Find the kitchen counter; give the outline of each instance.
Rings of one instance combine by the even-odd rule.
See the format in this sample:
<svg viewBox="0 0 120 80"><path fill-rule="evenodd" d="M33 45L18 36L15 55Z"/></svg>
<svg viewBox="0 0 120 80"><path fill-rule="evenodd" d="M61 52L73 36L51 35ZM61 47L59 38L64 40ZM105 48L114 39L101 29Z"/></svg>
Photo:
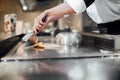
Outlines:
<svg viewBox="0 0 120 80"><path fill-rule="evenodd" d="M8 62L1 62L0 65L0 80L120 80L120 59L76 59L72 59L68 60L44 60L26 61Z"/></svg>
<svg viewBox="0 0 120 80"><path fill-rule="evenodd" d="M90 57L98 57L103 55L104 54L100 54L100 52L96 50L91 48L79 47L75 45L74 46L72 45L73 46L67 45L62 45L62 46L57 44L45 43L44 46L45 44L45 49L39 50L37 50L32 47L25 47L25 43L21 43L23 42L19 43L20 46L16 49L14 51L14 49L9 52L6 56L1 58L1 60L5 61L8 60L6 61L13 60L24 60L39 59L57 59L55 58L61 59L68 58L66 59L71 58L82 58L87 57L85 58Z"/></svg>
<svg viewBox="0 0 120 80"><path fill-rule="evenodd" d="M51 37L49 36L44 36L46 37L39 36L39 42L44 42L44 47L46 48L42 49L34 49L34 47L32 46L26 46L27 43L25 43L21 41L12 49L6 54L7 55L3 57L2 56L1 61L10 61L23 60L21 61L28 60L44 60L49 59L47 60L52 59L77 59L81 58L79 59L84 58L104 58L102 57L106 58L113 57L118 57L120 56L119 51L117 52L112 52L104 53L104 52L103 50L101 54L101 50L99 49L93 48L95 47L91 47L76 45L61 45L53 43L51 43L52 41L51 42Z"/></svg>
<svg viewBox="0 0 120 80"><path fill-rule="evenodd" d="M6 55L1 58L0 69L0 80L119 80L120 78L119 73L120 75L120 57L119 52L103 53L100 52L100 49L97 49L93 47L82 46L78 45L61 45L53 43L51 43L51 38L50 36L44 37L39 36L39 38L40 42L44 42L45 48L46 49L39 50L34 49L31 45L31 47L26 47L26 43L19 41L16 46L13 47Z"/></svg>

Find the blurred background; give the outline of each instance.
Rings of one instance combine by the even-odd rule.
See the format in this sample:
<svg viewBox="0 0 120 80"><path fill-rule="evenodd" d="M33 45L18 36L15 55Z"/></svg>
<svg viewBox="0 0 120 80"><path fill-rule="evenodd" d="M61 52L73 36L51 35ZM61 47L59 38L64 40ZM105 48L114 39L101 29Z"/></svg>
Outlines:
<svg viewBox="0 0 120 80"><path fill-rule="evenodd" d="M42 12L46 9L48 9L59 4L63 2L63 0L1 0L0 3L0 32L4 32L5 30L5 15L11 14L15 14L16 16L16 25L19 26L19 29L17 26L16 30L19 31L21 31L21 33L26 33L28 29L29 30L33 28L32 27L34 22L35 17L36 17ZM64 30L66 28L75 29L82 32L83 31L87 31L89 32L92 28L89 29L89 26L95 26L94 22L92 22L90 18L87 16L88 15L84 13L80 15L65 15L65 17L57 21L51 23L47 26L51 26L46 28L48 28L48 31L49 29L54 27L55 29L56 27L62 30ZM85 29L82 28L85 27ZM82 18L83 17L85 18ZM21 29L20 27L21 26Z"/></svg>

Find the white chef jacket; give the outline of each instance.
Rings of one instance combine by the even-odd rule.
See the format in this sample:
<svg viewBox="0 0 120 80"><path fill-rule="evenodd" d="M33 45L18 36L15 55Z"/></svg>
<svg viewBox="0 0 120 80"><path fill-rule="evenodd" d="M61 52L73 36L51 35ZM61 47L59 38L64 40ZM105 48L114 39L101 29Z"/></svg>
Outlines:
<svg viewBox="0 0 120 80"><path fill-rule="evenodd" d="M110 22L117 20L120 20L120 0L96 0L88 7L86 7L86 5L84 1L85 0L65 0L65 3L66 1L68 5L74 10L76 14L79 14L86 10L86 11L91 19L95 22L99 24L101 23L105 23Z"/></svg>

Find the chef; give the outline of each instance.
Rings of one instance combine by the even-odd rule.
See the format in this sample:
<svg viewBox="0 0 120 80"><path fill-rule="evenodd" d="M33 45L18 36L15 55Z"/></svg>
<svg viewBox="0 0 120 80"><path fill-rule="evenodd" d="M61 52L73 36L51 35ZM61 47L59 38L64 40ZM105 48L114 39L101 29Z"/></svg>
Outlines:
<svg viewBox="0 0 120 80"><path fill-rule="evenodd" d="M120 0L65 0L64 3L61 4L52 8L48 9L43 12L37 17L36 17L33 29L34 33L37 34L46 27L49 22L57 20L61 18L65 15L70 14L80 14L85 11L86 11L89 16L92 20L98 24L98 26L100 33L107 34L115 35L120 34L120 28L119 30L120 24ZM44 20L43 22L43 18L46 18L45 22Z"/></svg>

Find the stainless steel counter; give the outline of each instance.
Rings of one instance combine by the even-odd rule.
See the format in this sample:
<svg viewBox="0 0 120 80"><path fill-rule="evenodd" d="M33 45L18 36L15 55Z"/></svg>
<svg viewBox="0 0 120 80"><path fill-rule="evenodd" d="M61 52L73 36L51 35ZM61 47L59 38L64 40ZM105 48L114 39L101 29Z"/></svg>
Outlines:
<svg viewBox="0 0 120 80"><path fill-rule="evenodd" d="M4 57L0 59L4 61L9 60L21 60L36 59L53 59L60 58L58 59L71 58L87 58L87 57L89 58L94 57L98 57L103 55L104 54L100 54L100 51L90 48L80 47L76 45L72 46L74 45L61 45L49 43L45 43L44 46L45 44L45 49L43 50L37 50L32 47L25 47L25 43L23 43L21 42L18 47L16 46L18 48L15 48Z"/></svg>
<svg viewBox="0 0 120 80"><path fill-rule="evenodd" d="M1 62L0 65L0 80L120 80L120 61L119 59L113 60L115 59L72 59L68 60L43 60L29 61L5 62Z"/></svg>
<svg viewBox="0 0 120 80"><path fill-rule="evenodd" d="M74 45L61 45L50 43L51 39L50 37L45 38L41 37L40 40L40 41L44 42L45 48L44 50L37 50L32 47L25 47L26 43L21 42L21 41L5 56L1 58L2 62L0 64L0 80L120 80L120 75L119 77L120 71L120 55L116 53L101 53L99 49L95 49L91 47L86 47Z"/></svg>
<svg viewBox="0 0 120 80"><path fill-rule="evenodd" d="M26 43L21 42L23 41L20 42L12 49L11 50L7 55L1 58L2 61L9 61L24 60L44 60L48 59L46 60L53 59L74 59L89 58L106 58L106 57L108 58L112 56L113 57L118 57L120 56L119 53L114 53L114 52L109 54L109 53L107 54L106 52L105 54L101 53L99 49L96 49L92 47L86 47L75 45L61 45L53 43L51 43L52 41L51 42L51 37L40 37L40 41L44 42L45 49L41 50L37 50L32 47L26 47Z"/></svg>

